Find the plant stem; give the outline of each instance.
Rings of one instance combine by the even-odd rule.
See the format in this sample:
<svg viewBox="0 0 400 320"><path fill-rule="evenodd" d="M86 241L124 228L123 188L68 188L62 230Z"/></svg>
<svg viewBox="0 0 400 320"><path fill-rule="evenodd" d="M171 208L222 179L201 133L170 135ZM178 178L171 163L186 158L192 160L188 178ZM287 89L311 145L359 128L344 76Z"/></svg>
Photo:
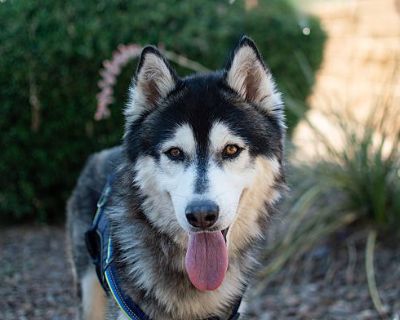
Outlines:
<svg viewBox="0 0 400 320"><path fill-rule="evenodd" d="M366 247L365 266L366 270L368 287L371 298L375 308L382 317L385 313L383 305L380 299L378 290L376 284L374 266L373 261L374 263L374 252L377 233L376 230L370 230L368 234Z"/></svg>

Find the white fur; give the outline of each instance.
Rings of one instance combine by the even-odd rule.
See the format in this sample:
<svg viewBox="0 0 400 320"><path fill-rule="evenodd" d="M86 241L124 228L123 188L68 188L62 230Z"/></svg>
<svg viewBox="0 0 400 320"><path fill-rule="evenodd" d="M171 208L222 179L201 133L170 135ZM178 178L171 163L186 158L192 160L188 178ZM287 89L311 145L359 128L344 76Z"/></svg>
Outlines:
<svg viewBox="0 0 400 320"><path fill-rule="evenodd" d="M211 129L209 138L210 142L211 150L214 154L218 152L221 152L224 147L228 144L235 144L243 148L247 145L240 136L234 135L231 131L226 125L221 122L217 121L213 125Z"/></svg>
<svg viewBox="0 0 400 320"><path fill-rule="evenodd" d="M135 167L136 175L134 183L140 187L142 193L147 196L143 205L147 210L146 211L148 217L155 226L161 230L168 233L178 244L184 244L185 240L182 237L181 228L179 224L177 223L174 208L171 202L171 198L165 188L164 183L168 183L167 179L168 175L160 172L160 169L152 157L148 156L138 158ZM175 166L175 173L179 176L182 174L183 170L182 166ZM173 167L169 168L171 174L174 171ZM182 183L190 183L190 178ZM179 185L179 180L174 183Z"/></svg>
<svg viewBox="0 0 400 320"><path fill-rule="evenodd" d="M161 148L163 152L164 152L173 147L177 147L183 150L186 154L192 158L195 156L196 148L196 142L194 137L192 128L187 124L183 124L178 126L174 133L173 137L164 143Z"/></svg>
<svg viewBox="0 0 400 320"><path fill-rule="evenodd" d="M189 125L185 124L177 128L171 139L169 139L161 146L160 153L161 153L159 166L151 157L143 157L138 160L136 164L136 170L137 174L135 183L141 187L145 194L158 194L155 198L149 197L145 205L152 208L150 218L153 223L163 230L171 230L171 224L174 224L172 229L175 230L180 226L186 230L190 228L185 215L186 206L193 197L194 182L196 178L196 169L194 164L196 147L193 132ZM191 160L191 166L185 167L183 163L171 161L164 153L164 152L173 147L179 147ZM178 220L179 225L175 224Z"/></svg>
<svg viewBox="0 0 400 320"><path fill-rule="evenodd" d="M213 123L210 133L210 152L213 158L207 171L209 182L209 190L207 197L215 201L218 205L220 209L218 225L220 229L225 229L230 226L233 222L237 213L237 209L242 192L251 185L254 180L255 175L255 171L249 155L248 147L241 137L233 134L226 125L220 122ZM222 167L218 166L217 162L224 148L227 144L237 144L239 147L244 148L237 158L230 160L222 161Z"/></svg>
<svg viewBox="0 0 400 320"><path fill-rule="evenodd" d="M236 219L229 231L227 237L228 243L232 252L236 252L246 244L246 242L256 237L263 237L263 230L260 230L257 221L261 215L267 215L270 213L260 210L264 209L265 203L274 204L280 197L280 192L273 187L276 177L280 171L280 164L276 158L257 157L254 164L255 176L251 186L244 192L239 205ZM248 236L243 237L244 234Z"/></svg>

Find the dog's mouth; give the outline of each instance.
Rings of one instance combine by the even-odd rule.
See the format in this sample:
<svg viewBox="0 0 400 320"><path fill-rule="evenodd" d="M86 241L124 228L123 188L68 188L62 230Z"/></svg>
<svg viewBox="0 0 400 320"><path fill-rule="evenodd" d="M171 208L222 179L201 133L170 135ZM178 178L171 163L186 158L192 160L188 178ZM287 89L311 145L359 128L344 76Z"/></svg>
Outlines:
<svg viewBox="0 0 400 320"><path fill-rule="evenodd" d="M188 248L186 253L185 262L185 267L191 282L198 290L205 291L215 290L221 285L225 277L228 265L227 235L229 228L225 228L227 229L209 232L197 232L189 234Z"/></svg>
<svg viewBox="0 0 400 320"><path fill-rule="evenodd" d="M226 244L227 240L227 234L229 230L229 227L221 231L221 232L223 236Z"/></svg>

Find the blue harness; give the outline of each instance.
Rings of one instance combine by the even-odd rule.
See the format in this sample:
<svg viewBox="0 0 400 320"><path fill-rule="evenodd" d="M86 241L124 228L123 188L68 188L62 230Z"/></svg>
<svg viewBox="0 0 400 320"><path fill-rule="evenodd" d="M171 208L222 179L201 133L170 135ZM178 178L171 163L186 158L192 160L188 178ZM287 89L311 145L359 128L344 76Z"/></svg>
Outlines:
<svg viewBox="0 0 400 320"><path fill-rule="evenodd" d="M128 320L152 320L143 311L121 288L116 266L113 255L114 251L108 218L104 211L111 194L114 176L110 175L107 181L101 196L97 204L97 210L91 228L85 234L86 245L89 253L95 266L97 275L100 283L108 296L110 293ZM232 313L228 320L238 320L240 315L238 311L242 298L240 298L235 305ZM204 320L222 320L218 317L212 317Z"/></svg>

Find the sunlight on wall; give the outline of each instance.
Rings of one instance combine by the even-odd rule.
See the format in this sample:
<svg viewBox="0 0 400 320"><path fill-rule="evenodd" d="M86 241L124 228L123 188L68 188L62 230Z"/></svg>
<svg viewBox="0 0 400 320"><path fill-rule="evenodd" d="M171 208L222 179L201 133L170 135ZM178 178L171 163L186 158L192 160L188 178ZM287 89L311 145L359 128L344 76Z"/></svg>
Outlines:
<svg viewBox="0 0 400 320"><path fill-rule="evenodd" d="M322 23L329 36L325 49L323 64L318 74L314 92L310 98L311 109L308 113L310 121L332 141L340 145L340 136L336 129L334 120L328 115L332 110L344 116L349 113L362 123L370 113L371 108L380 108L384 104L381 100L388 100L400 109L400 0L354 0L352 1L317 1L307 2L307 10L320 17ZM307 156L313 155L318 147L315 136L304 121L296 129L294 141ZM394 125L400 123L400 111L397 117L393 117ZM327 112L328 117L321 113Z"/></svg>

